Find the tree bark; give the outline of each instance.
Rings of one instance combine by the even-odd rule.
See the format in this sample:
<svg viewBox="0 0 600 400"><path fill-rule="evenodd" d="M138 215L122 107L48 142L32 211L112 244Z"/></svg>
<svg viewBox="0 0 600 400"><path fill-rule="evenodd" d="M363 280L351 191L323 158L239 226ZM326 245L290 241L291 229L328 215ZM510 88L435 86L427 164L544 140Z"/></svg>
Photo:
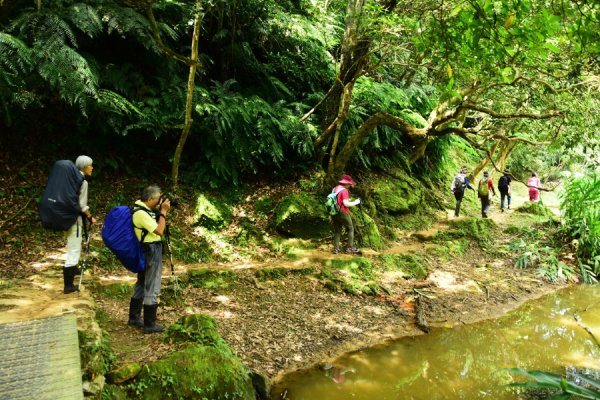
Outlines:
<svg viewBox="0 0 600 400"><path fill-rule="evenodd" d="M177 191L178 185L179 167L182 152L193 122L192 114L193 102L193 97L195 86L195 79L198 57L198 47L200 27L202 20L201 7L202 9L202 0L196 0L195 7L194 29L193 32L189 70L186 101L184 126L177 145L173 159L171 176L172 180L172 186L173 192Z"/></svg>

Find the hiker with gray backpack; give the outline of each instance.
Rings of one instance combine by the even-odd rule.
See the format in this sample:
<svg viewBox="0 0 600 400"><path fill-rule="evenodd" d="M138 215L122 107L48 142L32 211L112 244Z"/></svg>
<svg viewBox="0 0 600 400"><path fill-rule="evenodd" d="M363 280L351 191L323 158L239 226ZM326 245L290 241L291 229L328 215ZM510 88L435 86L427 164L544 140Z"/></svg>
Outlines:
<svg viewBox="0 0 600 400"><path fill-rule="evenodd" d="M467 188L473 190L475 193L475 189L470 185L469 180L466 174L468 169L464 165L459 172L454 178L450 188L454 195L456 200L456 203L454 215L455 217L459 217L460 209L462 200L464 196L465 191Z"/></svg>
<svg viewBox="0 0 600 400"><path fill-rule="evenodd" d="M93 167L93 161L89 156L82 155L76 158L75 164L69 160L60 160L55 163L49 175L47 184L38 205L39 214L43 227L48 229L64 231L66 240L66 256L63 270L64 294L76 292L80 290L79 286L74 285L74 277L83 273L83 269L78 268L81 252L83 236L87 236L86 246L89 250L89 229L96 220L92 215L88 203L88 183L85 178L92 175Z"/></svg>

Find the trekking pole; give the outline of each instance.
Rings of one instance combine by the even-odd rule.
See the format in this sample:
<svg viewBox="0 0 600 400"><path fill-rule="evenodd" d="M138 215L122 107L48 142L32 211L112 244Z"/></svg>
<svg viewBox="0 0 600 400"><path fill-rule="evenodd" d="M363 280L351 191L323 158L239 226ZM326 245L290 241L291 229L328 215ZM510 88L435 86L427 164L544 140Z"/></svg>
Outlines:
<svg viewBox="0 0 600 400"><path fill-rule="evenodd" d="M171 268L171 278L172 278L174 294L175 298L177 297L177 292L179 289L179 284L177 278L175 274L174 267L170 237L170 233L169 226L170 225L166 224L165 229L165 237L167 245L167 249Z"/></svg>
<svg viewBox="0 0 600 400"><path fill-rule="evenodd" d="M84 218L83 224L84 230L84 234L86 237L86 242L84 248L84 254L80 270L81 270L78 288L80 290L82 282L83 275L85 270L87 267L87 256L89 252L92 226L91 219L89 227L87 227L85 219Z"/></svg>

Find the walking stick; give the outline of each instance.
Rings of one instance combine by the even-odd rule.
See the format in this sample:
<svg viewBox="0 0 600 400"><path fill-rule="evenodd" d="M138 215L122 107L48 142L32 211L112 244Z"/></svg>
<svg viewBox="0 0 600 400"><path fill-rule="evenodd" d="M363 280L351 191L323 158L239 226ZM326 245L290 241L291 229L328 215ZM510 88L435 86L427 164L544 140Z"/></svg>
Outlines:
<svg viewBox="0 0 600 400"><path fill-rule="evenodd" d="M171 271L171 278L173 283L174 297L177 298L177 293L179 289L179 285L177 277L175 274L174 267L170 237L170 233L169 226L170 225L166 224L165 229L165 238L167 245L167 249L170 263Z"/></svg>
<svg viewBox="0 0 600 400"><path fill-rule="evenodd" d="M89 252L92 226L91 219L90 222L89 227L87 227L85 219L84 218L83 225L84 230L84 234L86 237L86 242L84 248L84 254L80 270L81 271L79 280L78 289L80 290L81 288L82 280L84 272L87 267L87 256Z"/></svg>

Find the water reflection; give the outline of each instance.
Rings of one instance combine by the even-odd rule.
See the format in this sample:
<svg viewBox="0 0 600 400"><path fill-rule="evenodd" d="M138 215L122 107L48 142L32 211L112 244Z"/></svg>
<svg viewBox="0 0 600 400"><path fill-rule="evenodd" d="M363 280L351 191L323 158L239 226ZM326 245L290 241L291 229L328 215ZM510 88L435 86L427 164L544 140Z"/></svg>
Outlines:
<svg viewBox="0 0 600 400"><path fill-rule="evenodd" d="M498 319L453 329L438 329L427 335L403 339L395 342L347 355L324 367L292 374L274 390L274 399L308 400L367 399L514 399L519 398L515 391L504 386L514 379L501 368L519 367L526 369L540 369L563 374L565 366L600 369L600 351L592 336L600 337L600 287L580 286L530 302L508 315Z"/></svg>

